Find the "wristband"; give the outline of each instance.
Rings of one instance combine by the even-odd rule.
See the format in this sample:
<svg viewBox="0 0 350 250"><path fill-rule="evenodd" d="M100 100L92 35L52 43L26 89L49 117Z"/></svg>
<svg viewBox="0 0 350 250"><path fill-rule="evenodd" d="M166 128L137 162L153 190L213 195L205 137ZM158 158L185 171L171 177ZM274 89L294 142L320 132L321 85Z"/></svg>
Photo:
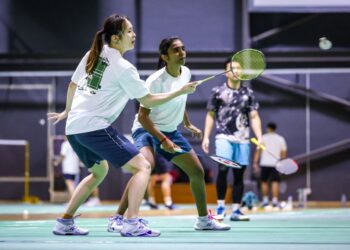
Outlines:
<svg viewBox="0 0 350 250"><path fill-rule="evenodd" d="M165 136L161 141L160 139L160 144L161 144L169 138Z"/></svg>

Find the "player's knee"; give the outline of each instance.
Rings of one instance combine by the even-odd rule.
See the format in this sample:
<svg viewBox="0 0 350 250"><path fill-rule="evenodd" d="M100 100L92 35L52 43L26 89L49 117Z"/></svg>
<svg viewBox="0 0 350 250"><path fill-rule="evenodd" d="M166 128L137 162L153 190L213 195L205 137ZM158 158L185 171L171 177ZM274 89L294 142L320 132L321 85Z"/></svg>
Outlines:
<svg viewBox="0 0 350 250"><path fill-rule="evenodd" d="M100 179L98 180L104 179L108 172L109 168L108 164L100 164L102 165L98 167L98 168L94 170L93 174L95 178Z"/></svg>
<svg viewBox="0 0 350 250"><path fill-rule="evenodd" d="M146 160L145 159L142 163L142 166L140 167L140 171L144 172L146 174L150 175L151 173L152 168L150 163Z"/></svg>
<svg viewBox="0 0 350 250"><path fill-rule="evenodd" d="M191 176L197 178L204 178L204 170L201 166L197 166L193 168L191 172Z"/></svg>

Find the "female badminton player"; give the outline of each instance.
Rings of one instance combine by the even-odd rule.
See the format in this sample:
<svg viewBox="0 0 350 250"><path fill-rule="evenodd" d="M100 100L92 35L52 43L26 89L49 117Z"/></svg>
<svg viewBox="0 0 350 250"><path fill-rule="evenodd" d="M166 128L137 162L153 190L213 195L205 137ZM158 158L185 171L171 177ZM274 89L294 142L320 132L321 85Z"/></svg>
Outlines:
<svg viewBox="0 0 350 250"><path fill-rule="evenodd" d="M91 193L103 180L109 171L107 161L118 167L122 167L132 172L133 176L128 184L128 203L129 207L126 220L120 233L124 236L159 236L161 232L149 228L144 220L138 218L139 207L147 187L151 169L150 165L134 145L115 129L110 126L121 113L129 99L136 99L146 107L162 104L178 96L194 92L196 83L185 84L175 91L159 94L151 94L143 81L139 78L139 74L134 66L122 57L125 52L134 48L136 36L131 22L124 16L114 14L105 20L103 28L96 33L90 51L84 56L73 75L68 88L65 111L58 113L49 113L48 118L56 123L67 118L66 129L67 138L80 159L89 170L91 174L82 180L76 189L70 201L62 218L57 219L53 232L57 235L88 235L88 230L80 228L74 222L74 215L78 208L88 198Z"/></svg>
<svg viewBox="0 0 350 250"><path fill-rule="evenodd" d="M133 124L132 134L136 147L138 147L148 161L154 164L154 150L168 160L172 162L183 170L189 177L191 189L194 196L199 216L194 226L195 230L229 230L230 226L219 222L213 219L208 213L206 201L206 194L203 168L197 156L189 143L177 129L178 125L183 122L185 127L196 137L201 138L202 134L201 130L192 125L185 110L186 105L187 95L182 95L168 102L150 109L146 107L141 106ZM191 76L190 70L184 66L186 57L186 52L185 47L182 41L179 37L174 36L163 39L159 46L160 57L159 58L158 71L149 76L146 81L151 93L163 93L180 89L190 80ZM116 216L110 220L108 231L118 231L118 222L121 227L121 217L126 209L125 198L130 190L126 189L120 206ZM186 152L177 152L180 149Z"/></svg>

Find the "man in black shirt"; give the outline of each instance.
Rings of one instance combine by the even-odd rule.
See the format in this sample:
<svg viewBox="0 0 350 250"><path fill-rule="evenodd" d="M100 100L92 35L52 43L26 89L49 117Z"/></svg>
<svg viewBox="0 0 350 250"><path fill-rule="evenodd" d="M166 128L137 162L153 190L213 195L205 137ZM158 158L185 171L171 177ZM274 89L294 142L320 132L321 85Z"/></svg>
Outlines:
<svg viewBox="0 0 350 250"><path fill-rule="evenodd" d="M242 169L233 169L234 179L232 197L232 213L230 219L233 221L249 221L249 217L243 215L240 210L240 206L244 189L243 179L245 170L249 163L250 155L249 132L250 125L259 142L261 142L262 134L261 123L258 111L259 105L255 100L252 90L246 86L242 86L240 81L237 77L242 71L240 64L230 60L225 63L226 71L233 69L226 74L227 81L223 84L212 89L212 95L207 106L208 112L206 116L204 135L202 145L204 152L209 153L209 138L215 122L216 128L216 137L215 141L216 151L216 155L235 161L242 165ZM216 212L216 219L223 219L225 215L225 198L227 186L227 178L228 168L220 163L219 171L216 183L218 200L218 206Z"/></svg>

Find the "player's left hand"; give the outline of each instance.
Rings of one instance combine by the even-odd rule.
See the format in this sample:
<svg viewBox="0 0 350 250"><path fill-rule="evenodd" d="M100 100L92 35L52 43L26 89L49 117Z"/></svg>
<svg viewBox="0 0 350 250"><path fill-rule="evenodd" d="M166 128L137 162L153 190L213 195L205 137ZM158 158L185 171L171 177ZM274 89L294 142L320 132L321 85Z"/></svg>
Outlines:
<svg viewBox="0 0 350 250"><path fill-rule="evenodd" d="M185 125L185 128L189 130L192 134L193 137L200 139L202 139L202 137L203 135L201 130L192 124L187 124L189 125Z"/></svg>

